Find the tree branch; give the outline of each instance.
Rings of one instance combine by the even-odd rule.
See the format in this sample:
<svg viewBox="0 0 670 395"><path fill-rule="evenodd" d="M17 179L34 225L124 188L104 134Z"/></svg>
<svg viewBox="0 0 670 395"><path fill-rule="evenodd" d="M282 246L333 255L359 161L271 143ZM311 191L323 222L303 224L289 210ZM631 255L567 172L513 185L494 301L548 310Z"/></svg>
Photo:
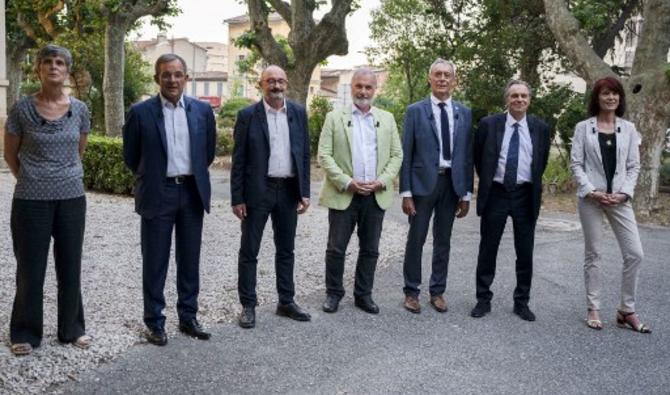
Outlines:
<svg viewBox="0 0 670 395"><path fill-rule="evenodd" d="M332 54L339 55L346 55L348 52L348 41L346 33L346 25L345 21L346 17L351 11L352 0L333 0L331 9L314 28L310 38L316 47L315 50L319 57L324 58Z"/></svg>
<svg viewBox="0 0 670 395"><path fill-rule="evenodd" d="M615 40L624 27L625 23L630 17L633 11L637 8L640 3L640 0L628 0L624 5L616 21L609 26L607 30L595 36L592 41L593 49L600 58L604 58L608 51L608 50L613 48Z"/></svg>
<svg viewBox="0 0 670 395"><path fill-rule="evenodd" d="M56 28L50 18L55 14L61 11L64 7L64 1L58 1L53 7L42 12L38 12L37 17L38 17L38 21L48 35L53 39L58 35Z"/></svg>
<svg viewBox="0 0 670 395"><path fill-rule="evenodd" d="M615 76L615 74L611 69L596 53L590 46L586 38L580 29L579 23L567 8L565 2L561 0L544 0L545 12L548 25L559 45L562 50L573 64L579 75L590 83L594 83L597 79L608 75Z"/></svg>
<svg viewBox="0 0 670 395"><path fill-rule="evenodd" d="M272 35L268 22L268 16L263 6L263 0L247 0L250 20L250 29L254 34L253 44L261 54L264 59L270 63L279 65L285 68L288 64L288 57Z"/></svg>
<svg viewBox="0 0 670 395"><path fill-rule="evenodd" d="M270 4L282 18L286 21L289 26L292 26L292 11L291 7L287 2L280 0L267 0Z"/></svg>
<svg viewBox="0 0 670 395"><path fill-rule="evenodd" d="M636 75L638 70L646 70L659 67L667 64L667 56L670 45L670 2L667 0L645 0L645 7L643 15L645 19L642 28L631 73Z"/></svg>

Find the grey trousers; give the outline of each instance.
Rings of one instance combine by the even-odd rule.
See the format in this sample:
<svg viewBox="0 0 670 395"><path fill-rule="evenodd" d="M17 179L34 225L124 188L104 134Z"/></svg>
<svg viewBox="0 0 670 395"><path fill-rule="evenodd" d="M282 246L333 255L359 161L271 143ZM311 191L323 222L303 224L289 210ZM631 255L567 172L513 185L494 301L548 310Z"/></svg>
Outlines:
<svg viewBox="0 0 670 395"><path fill-rule="evenodd" d="M643 257L643 252L634 212L630 200L614 207L606 207L589 198L580 198L578 204L578 211L585 239L585 255L584 270L587 304L589 310L600 310L600 294L602 279L601 273L602 257L601 249L603 234L603 219L607 218L618 242L623 258L623 267L621 289L621 298L619 310L623 312L635 312L635 297L639 270Z"/></svg>

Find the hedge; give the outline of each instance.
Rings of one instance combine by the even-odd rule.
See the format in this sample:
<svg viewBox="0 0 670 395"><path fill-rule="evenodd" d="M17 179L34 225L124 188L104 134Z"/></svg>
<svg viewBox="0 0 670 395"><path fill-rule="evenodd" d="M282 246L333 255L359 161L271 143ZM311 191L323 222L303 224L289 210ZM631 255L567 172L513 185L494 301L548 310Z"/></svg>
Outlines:
<svg viewBox="0 0 670 395"><path fill-rule="evenodd" d="M131 194L135 181L133 174L126 167L123 160L123 152L122 139L118 137L109 137L97 135L90 135L88 139L88 143L82 159L84 171L84 186L89 190L101 192L121 194Z"/></svg>

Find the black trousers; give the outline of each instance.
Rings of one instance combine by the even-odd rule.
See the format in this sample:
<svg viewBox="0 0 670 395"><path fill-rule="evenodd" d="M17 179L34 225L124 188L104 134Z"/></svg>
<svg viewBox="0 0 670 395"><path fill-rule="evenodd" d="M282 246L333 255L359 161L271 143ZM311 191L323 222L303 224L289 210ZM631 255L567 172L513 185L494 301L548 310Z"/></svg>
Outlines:
<svg viewBox="0 0 670 395"><path fill-rule="evenodd" d="M506 191L501 184L494 183L489 196L485 210L482 216L480 230L481 236L476 275L476 294L478 301L489 302L493 296L490 287L493 282L495 274L497 255L501 238L505 228L507 217L511 217L513 222L514 244L516 255L516 273L517 283L513 296L516 304L526 305L529 301L533 268L533 251L536 220L532 211L532 184L525 184L510 192Z"/></svg>
<svg viewBox="0 0 670 395"><path fill-rule="evenodd" d="M356 226L359 240L359 253L356 265L354 294L357 298L371 295L373 287L375 270L379 254L379 243L385 211L379 207L373 194L366 196L355 194L348 209L342 210L329 209L329 226L328 241L326 253L326 292L341 298L345 293L343 285L343 276L345 264L345 253L352 234Z"/></svg>
<svg viewBox="0 0 670 395"><path fill-rule="evenodd" d="M403 290L406 295L419 295L422 275L422 254L428 231L431 217L433 217L433 240L432 271L429 284L430 295L440 295L444 293L446 288L450 250L450 242L453 224L459 199L453 189L450 171L439 176L435 187L431 195L413 197L417 215L409 216L410 227L407 238L403 267L404 281L405 285Z"/></svg>
<svg viewBox="0 0 670 395"><path fill-rule="evenodd" d="M16 281L16 291L10 323L10 338L12 343L29 343L34 347L39 347L43 334L43 289L50 242L53 237L55 268L58 286L58 326L57 335L60 342L72 342L85 333L85 325L80 282L82 247L85 228L86 198L83 196L72 199L47 201L14 199L11 214L11 229L14 251L17 262Z"/></svg>
<svg viewBox="0 0 670 395"><path fill-rule="evenodd" d="M271 218L274 236L276 281L279 303L284 304L293 303L295 292L293 275L294 263L294 247L297 222L297 180L293 178L282 179L268 178L266 194L261 204L257 206L247 207L247 217L241 222L242 234L238 260L238 293L241 305L254 307L257 303L257 296L256 292L258 255L265 226L269 217Z"/></svg>
<svg viewBox="0 0 670 395"><path fill-rule="evenodd" d="M162 312L165 307L164 287L168 269L173 229L175 233L175 257L177 269L177 310L180 322L187 322L196 317L198 308L199 280L199 265L204 209L193 178L189 176L183 184L177 184L167 178L161 186L162 199L160 213L153 218L141 218L141 243L143 262L143 280L144 322L151 330L164 329L165 317Z"/></svg>

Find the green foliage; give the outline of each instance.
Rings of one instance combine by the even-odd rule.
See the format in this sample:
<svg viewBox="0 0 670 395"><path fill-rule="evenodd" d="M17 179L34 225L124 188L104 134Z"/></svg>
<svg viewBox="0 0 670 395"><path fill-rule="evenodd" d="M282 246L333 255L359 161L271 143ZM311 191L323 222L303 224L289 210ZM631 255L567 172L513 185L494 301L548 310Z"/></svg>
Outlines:
<svg viewBox="0 0 670 395"><path fill-rule="evenodd" d="M402 127L404 119L405 112L407 106L395 99L391 97L383 95L377 95L374 100L374 106L387 111L393 114L398 130L399 134L402 134Z"/></svg>
<svg viewBox="0 0 670 395"><path fill-rule="evenodd" d="M219 114L219 120L222 127L232 128L236 120L237 114L239 111L253 103L252 100L245 97L233 97L225 101L225 102L221 107Z"/></svg>
<svg viewBox="0 0 670 395"><path fill-rule="evenodd" d="M108 137L96 135L89 135L87 147L82 159L84 171L84 184L87 189L102 192L121 194L130 194L135 182L135 178L125 165L123 159L123 152L122 139L117 137Z"/></svg>
<svg viewBox="0 0 670 395"><path fill-rule="evenodd" d="M249 82L253 83L258 80L258 74L257 70L262 67L263 59L259 51L254 45L256 37L253 31L246 31L233 41L237 48L245 48L249 50L249 54L243 59L237 60L236 63L239 73L243 75L246 75ZM295 57L287 39L282 36L276 35L274 37L284 53L286 54L288 61L288 67L291 67L295 65Z"/></svg>
<svg viewBox="0 0 670 395"><path fill-rule="evenodd" d="M660 179L659 181L660 185L669 186L670 186L670 162L666 162L668 163L663 163L660 168Z"/></svg>
<svg viewBox="0 0 670 395"><path fill-rule="evenodd" d="M217 132L216 155L219 156L231 155L234 147L233 127L218 127Z"/></svg>
<svg viewBox="0 0 670 395"><path fill-rule="evenodd" d="M309 130L310 150L311 156L316 156L318 149L318 142L325 119L327 113L333 110L333 107L326 97L314 96L309 105L309 111L308 124Z"/></svg>
<svg viewBox="0 0 670 395"><path fill-rule="evenodd" d="M560 156L556 156L549 159L547 166L543 175L543 183L545 187L550 193L561 192L566 192L574 189L574 182L569 166L568 159Z"/></svg>

